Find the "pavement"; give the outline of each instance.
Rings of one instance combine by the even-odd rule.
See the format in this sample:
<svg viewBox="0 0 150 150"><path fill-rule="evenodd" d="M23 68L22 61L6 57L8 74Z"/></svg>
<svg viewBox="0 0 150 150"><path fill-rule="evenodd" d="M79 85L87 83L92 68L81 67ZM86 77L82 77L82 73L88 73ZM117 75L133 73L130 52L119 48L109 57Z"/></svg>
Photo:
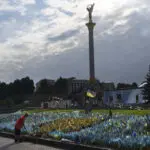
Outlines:
<svg viewBox="0 0 150 150"><path fill-rule="evenodd" d="M4 138L0 137L0 150L62 150L64 149L60 149L52 147L41 145L30 143L26 142L18 143L14 143L14 140L12 139Z"/></svg>

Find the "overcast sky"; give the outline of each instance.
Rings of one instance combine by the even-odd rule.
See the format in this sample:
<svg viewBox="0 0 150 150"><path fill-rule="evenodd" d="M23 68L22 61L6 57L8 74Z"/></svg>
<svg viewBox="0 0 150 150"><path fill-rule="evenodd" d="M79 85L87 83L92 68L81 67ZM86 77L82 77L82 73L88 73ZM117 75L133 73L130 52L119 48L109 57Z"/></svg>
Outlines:
<svg viewBox="0 0 150 150"><path fill-rule="evenodd" d="M43 78L55 79L60 76L65 77L75 76L81 79L89 79L88 32L87 28L85 24L88 20L88 13L86 9L87 5L94 2L95 4L93 15L93 19L96 24L94 31L95 47L95 67L96 77L101 81L126 82L135 82L140 83L143 81L148 70L148 66L150 63L150 0L0 0L0 81L10 82L18 78L29 76L36 82Z"/></svg>

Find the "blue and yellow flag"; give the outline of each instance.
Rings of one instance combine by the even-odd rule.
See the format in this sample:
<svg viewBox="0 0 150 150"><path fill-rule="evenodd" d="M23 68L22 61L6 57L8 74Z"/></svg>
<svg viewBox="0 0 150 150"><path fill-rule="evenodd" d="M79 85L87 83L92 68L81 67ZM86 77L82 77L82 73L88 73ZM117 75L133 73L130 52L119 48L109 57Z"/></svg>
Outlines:
<svg viewBox="0 0 150 150"><path fill-rule="evenodd" d="M86 97L95 98L96 96L96 92L88 90L86 94L88 96Z"/></svg>

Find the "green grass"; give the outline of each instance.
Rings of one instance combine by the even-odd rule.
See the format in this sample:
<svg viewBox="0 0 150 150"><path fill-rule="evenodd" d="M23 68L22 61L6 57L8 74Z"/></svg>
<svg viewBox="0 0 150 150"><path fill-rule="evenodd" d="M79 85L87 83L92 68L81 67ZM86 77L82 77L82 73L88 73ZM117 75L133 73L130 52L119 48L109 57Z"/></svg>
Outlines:
<svg viewBox="0 0 150 150"><path fill-rule="evenodd" d="M31 114L34 113L47 112L71 112L76 111L71 109L66 110L58 109L34 109L32 110L28 110L24 111L27 112Z"/></svg>
<svg viewBox="0 0 150 150"><path fill-rule="evenodd" d="M128 115L144 115L149 114L150 116L150 110L127 110L115 109L117 110L112 110L112 113L115 113L116 115L116 113ZM93 112L106 113L108 113L108 110L93 110Z"/></svg>
<svg viewBox="0 0 150 150"><path fill-rule="evenodd" d="M132 115L144 115L149 114L150 116L150 110L127 110L115 109L117 110L112 110L113 115L114 113L117 114L115 113L119 114ZM28 114L43 112L68 112L79 111L83 112L85 110L80 110L76 109L72 110L74 109L66 109L68 110L62 109L64 110L60 109L54 109L56 110L48 109L35 109L31 110L27 110L26 112L30 113ZM91 112L98 113L96 112L101 113L108 113L108 110L106 109L97 109L99 110L94 110Z"/></svg>

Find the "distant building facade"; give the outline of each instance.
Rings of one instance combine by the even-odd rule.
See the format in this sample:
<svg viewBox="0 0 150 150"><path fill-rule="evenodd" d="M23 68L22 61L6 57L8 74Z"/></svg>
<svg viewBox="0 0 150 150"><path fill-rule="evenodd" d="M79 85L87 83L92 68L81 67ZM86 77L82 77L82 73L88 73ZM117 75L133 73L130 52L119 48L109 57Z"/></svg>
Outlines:
<svg viewBox="0 0 150 150"><path fill-rule="evenodd" d="M138 88L136 89L121 90L109 91L105 91L104 94L104 104L108 105L110 104L114 105L112 104L137 104L144 103L143 97L142 94L142 88Z"/></svg>
<svg viewBox="0 0 150 150"><path fill-rule="evenodd" d="M134 89L128 89L116 90L108 91L104 91L104 94L103 103L107 105L120 104L140 104L145 103L144 99L143 98L142 91L145 84L146 83L142 83L138 88Z"/></svg>
<svg viewBox="0 0 150 150"><path fill-rule="evenodd" d="M87 87L89 81L87 80L81 80L73 79L74 80L70 80L68 83L68 94L73 93L77 93L82 91L82 88L83 90L86 86Z"/></svg>

